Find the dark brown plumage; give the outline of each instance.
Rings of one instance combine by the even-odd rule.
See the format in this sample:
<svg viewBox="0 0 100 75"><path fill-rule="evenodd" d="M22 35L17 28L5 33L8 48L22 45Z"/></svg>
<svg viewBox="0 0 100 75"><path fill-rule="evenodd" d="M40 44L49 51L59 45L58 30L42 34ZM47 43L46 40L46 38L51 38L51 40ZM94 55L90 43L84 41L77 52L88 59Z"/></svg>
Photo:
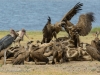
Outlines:
<svg viewBox="0 0 100 75"><path fill-rule="evenodd" d="M86 50L90 56L96 60L100 61L100 52L94 47L88 44L86 47Z"/></svg>
<svg viewBox="0 0 100 75"><path fill-rule="evenodd" d="M70 36L69 32L69 28L68 27L73 25L70 21L73 16L77 14L81 9L82 11L81 7L83 6L83 3L78 2L66 15L62 18L61 22L65 22L66 23L64 27L66 31L69 35ZM65 28L65 26L66 26L66 27Z"/></svg>
<svg viewBox="0 0 100 75"><path fill-rule="evenodd" d="M85 14L80 15L79 20L75 27L79 34L79 35L84 36L85 36L91 31L92 27L92 22L94 22L94 13L90 12Z"/></svg>
<svg viewBox="0 0 100 75"><path fill-rule="evenodd" d="M74 44L77 48L78 44L79 43L80 43L79 35L80 36L85 36L91 31L92 27L92 22L94 21L94 17L92 12L91 12L89 13L88 13L80 15L78 23L75 25L68 21L67 22L65 27L64 27L67 32L68 30L69 37L72 38L70 39L74 41ZM68 26L69 25L71 26Z"/></svg>
<svg viewBox="0 0 100 75"><path fill-rule="evenodd" d="M45 62L45 64L49 62L49 59L45 56L43 55L44 51L42 54L42 52L44 48L42 49L37 50L35 51L36 48L35 47L34 49L32 44L30 45L29 46L30 56L35 62L36 65L37 63L38 62ZM41 64L42 63L40 63L40 64Z"/></svg>
<svg viewBox="0 0 100 75"><path fill-rule="evenodd" d="M17 51L14 55L14 59L12 60L12 64L15 65L17 65L24 64L24 60L29 57L29 53L30 55L29 51L25 50L25 48L21 47L20 46L18 53Z"/></svg>
<svg viewBox="0 0 100 75"><path fill-rule="evenodd" d="M67 21L71 20L71 18L75 15L76 15L81 9L82 11L81 6L83 6L83 3L78 2L67 14L63 17L61 21L63 21L67 22Z"/></svg>
<svg viewBox="0 0 100 75"><path fill-rule="evenodd" d="M48 17L48 20L42 31L43 31L43 36L42 43L49 42L50 42L50 41L52 38L53 37L52 34L54 30L53 26L51 24L51 19L52 18Z"/></svg>
<svg viewBox="0 0 100 75"><path fill-rule="evenodd" d="M24 52L18 54L18 56L12 61L13 65L17 65L24 64L24 60L29 57L29 52L28 51L24 51Z"/></svg>
<svg viewBox="0 0 100 75"><path fill-rule="evenodd" d="M62 29L62 25L66 24L64 23L66 22L58 22L53 25L51 23L51 18L49 17L48 21L44 27L43 30L43 36L42 43L48 43L52 40L53 36L56 40L57 38L57 36L56 36Z"/></svg>
<svg viewBox="0 0 100 75"><path fill-rule="evenodd" d="M65 56L66 53L65 48L65 46L64 48L61 41L59 42L54 42L53 47L53 55L52 53L53 56L52 60L52 64L61 63L64 61L68 60L67 59Z"/></svg>
<svg viewBox="0 0 100 75"><path fill-rule="evenodd" d="M99 38L95 38L95 39L91 41L91 46L92 46L98 50L100 53L100 42Z"/></svg>
<svg viewBox="0 0 100 75"><path fill-rule="evenodd" d="M76 26L70 22L71 18L75 15L76 15L81 9L82 11L81 6L83 6L83 4L79 2L80 3L78 3L65 15L61 21L64 21L66 24L64 27L68 34L70 35L70 31L75 30L73 31L77 31L81 36L86 36L90 31L92 27L91 25L93 24L91 24L94 20L94 14L91 12L84 14L80 15L78 23L77 22Z"/></svg>

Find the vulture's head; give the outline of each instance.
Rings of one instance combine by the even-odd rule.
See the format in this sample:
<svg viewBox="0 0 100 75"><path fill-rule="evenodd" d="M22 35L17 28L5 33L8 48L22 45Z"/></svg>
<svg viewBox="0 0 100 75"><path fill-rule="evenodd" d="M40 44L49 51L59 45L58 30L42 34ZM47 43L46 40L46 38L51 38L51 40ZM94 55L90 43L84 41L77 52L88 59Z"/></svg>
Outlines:
<svg viewBox="0 0 100 75"><path fill-rule="evenodd" d="M51 22L51 19L48 15L48 22Z"/></svg>
<svg viewBox="0 0 100 75"><path fill-rule="evenodd" d="M56 30L58 32L63 30L62 27L67 23L63 22L57 22L57 24L56 22L54 26Z"/></svg>

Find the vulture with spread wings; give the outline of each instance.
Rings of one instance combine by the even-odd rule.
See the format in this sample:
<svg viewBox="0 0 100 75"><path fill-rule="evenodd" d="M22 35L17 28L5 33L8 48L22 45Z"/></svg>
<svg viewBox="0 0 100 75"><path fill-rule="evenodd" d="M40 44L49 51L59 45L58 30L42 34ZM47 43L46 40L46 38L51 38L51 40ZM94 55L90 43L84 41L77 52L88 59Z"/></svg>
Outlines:
<svg viewBox="0 0 100 75"><path fill-rule="evenodd" d="M65 15L65 16L61 21L56 23L53 25L51 23L51 19L52 18L48 17L48 21L44 27L43 30L43 36L42 43L49 43L52 39L54 36L57 40L56 34L57 36L57 32L58 33L62 30L62 26L64 26L67 22L68 21L76 14L77 14L81 9L82 11L81 6L83 6L83 4L79 2L80 3L78 3L69 11L67 15ZM68 23L68 25L69 25L69 24ZM67 29L66 30L67 32Z"/></svg>
<svg viewBox="0 0 100 75"><path fill-rule="evenodd" d="M78 11L77 12L77 7L72 8L66 15L65 15L61 21L67 23L64 25L63 26L65 30L68 34L70 39L74 41L74 43L75 47L79 46L80 41L79 38L79 34L81 36L85 36L90 32L92 27L92 23L94 20L94 14L91 12L84 14L80 15L78 23L75 25L70 22L70 20ZM81 10L80 7L79 10ZM79 3L78 2L78 4L79 4ZM77 5L77 4L76 3L76 5Z"/></svg>

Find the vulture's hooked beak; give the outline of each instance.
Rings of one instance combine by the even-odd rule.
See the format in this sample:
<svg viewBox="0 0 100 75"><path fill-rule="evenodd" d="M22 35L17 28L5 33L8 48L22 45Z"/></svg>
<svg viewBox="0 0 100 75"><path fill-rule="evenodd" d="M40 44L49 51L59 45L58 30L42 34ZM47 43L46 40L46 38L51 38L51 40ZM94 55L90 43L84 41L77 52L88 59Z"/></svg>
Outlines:
<svg viewBox="0 0 100 75"><path fill-rule="evenodd" d="M61 26L64 27L66 26L66 23L65 22L61 22Z"/></svg>

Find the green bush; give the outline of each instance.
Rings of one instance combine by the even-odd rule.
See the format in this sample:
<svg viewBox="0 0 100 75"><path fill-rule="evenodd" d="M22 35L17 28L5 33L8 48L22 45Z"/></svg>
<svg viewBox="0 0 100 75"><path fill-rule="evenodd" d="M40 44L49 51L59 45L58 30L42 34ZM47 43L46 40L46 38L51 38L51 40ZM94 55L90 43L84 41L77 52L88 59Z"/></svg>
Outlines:
<svg viewBox="0 0 100 75"><path fill-rule="evenodd" d="M92 29L91 32L92 33L97 32L95 31L100 31L100 27L96 27Z"/></svg>

